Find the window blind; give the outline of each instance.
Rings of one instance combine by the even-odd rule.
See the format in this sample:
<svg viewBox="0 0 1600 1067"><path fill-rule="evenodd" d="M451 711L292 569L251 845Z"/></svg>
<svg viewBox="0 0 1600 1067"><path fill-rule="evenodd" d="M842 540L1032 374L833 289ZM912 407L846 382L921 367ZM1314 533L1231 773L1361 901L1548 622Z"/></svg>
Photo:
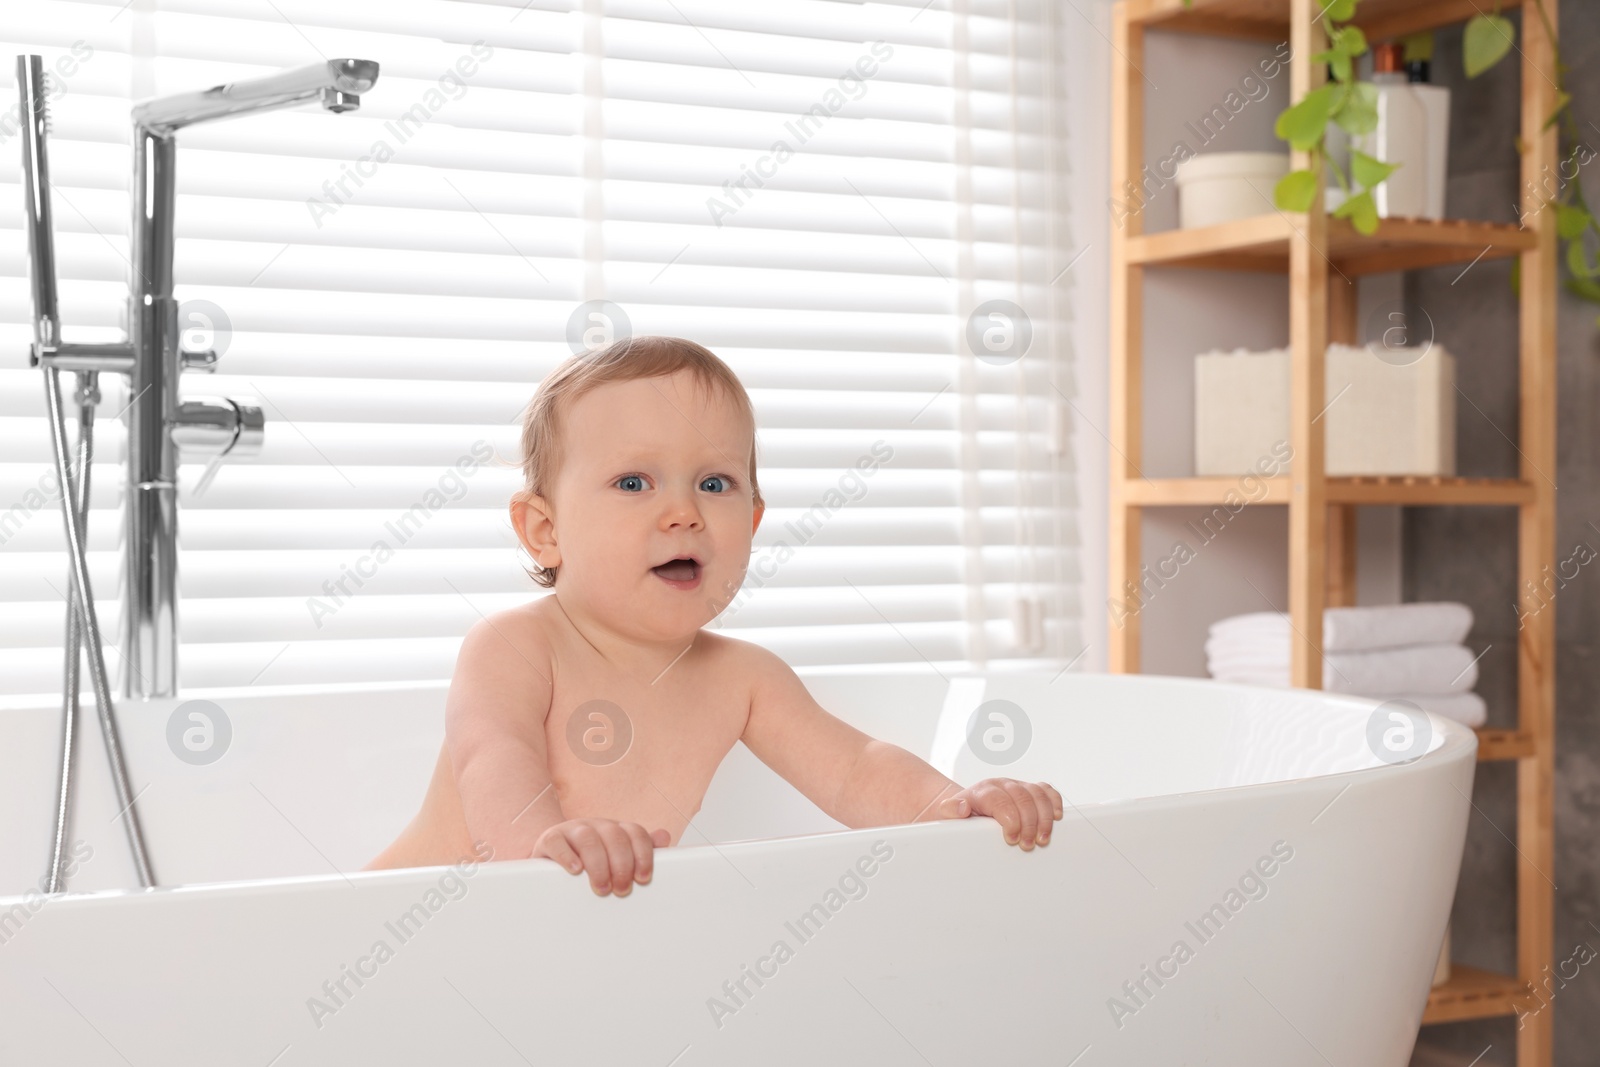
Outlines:
<svg viewBox="0 0 1600 1067"><path fill-rule="evenodd" d="M344 56L378 60L381 80L353 114L298 109L194 126L179 133L176 274L186 345L221 351L217 374L184 373L183 393L258 398L267 416L267 442L254 460L182 466L180 485L180 681L184 689L448 678L462 633L481 616L536 597L505 504L520 482L517 416L542 377L580 345L626 332L683 335L710 346L740 374L757 408L762 487L768 503L745 586L712 628L770 646L795 665L900 663L942 670L1077 653L1081 645L1065 311L1069 261L1062 217L1056 10L1047 2L732 3L703 0L414 0L329 4L318 0L39 0L0 19L6 109L16 101L10 55L40 51L54 69L52 159L64 337L118 340L127 290L129 102ZM42 374L27 367L28 303L15 122L0 127L0 694L59 692L67 563L43 417ZM102 376L89 536L91 571L108 640L117 636L126 384Z"/></svg>

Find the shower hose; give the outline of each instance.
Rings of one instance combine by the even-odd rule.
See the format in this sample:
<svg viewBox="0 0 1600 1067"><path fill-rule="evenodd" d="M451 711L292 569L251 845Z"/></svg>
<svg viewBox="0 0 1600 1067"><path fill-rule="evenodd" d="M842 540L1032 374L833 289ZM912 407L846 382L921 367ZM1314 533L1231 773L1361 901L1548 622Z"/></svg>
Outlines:
<svg viewBox="0 0 1600 1067"><path fill-rule="evenodd" d="M46 891L53 894L65 888L79 696L79 648L86 643L100 726L110 764L116 798L141 886L155 885L129 784L111 699L100 631L86 561L86 536L95 408L99 400L98 375L92 371L78 372L78 447L76 470L70 461L58 368L44 366L47 409L57 481L61 489L61 500L70 564L65 649L65 675L61 736L61 753L51 859Z"/></svg>

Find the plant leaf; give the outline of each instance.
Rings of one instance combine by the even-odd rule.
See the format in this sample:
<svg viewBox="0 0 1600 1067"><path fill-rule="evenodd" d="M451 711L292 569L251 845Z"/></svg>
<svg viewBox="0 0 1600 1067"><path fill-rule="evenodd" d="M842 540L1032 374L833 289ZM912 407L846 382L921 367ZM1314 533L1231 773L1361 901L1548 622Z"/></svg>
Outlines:
<svg viewBox="0 0 1600 1067"><path fill-rule="evenodd" d="M1280 114L1275 125L1276 134L1297 150L1309 150L1321 142L1334 102L1335 86L1323 86L1307 94L1303 99Z"/></svg>
<svg viewBox="0 0 1600 1067"><path fill-rule="evenodd" d="M1386 163L1358 150L1351 149L1351 169L1353 179L1365 189L1370 189L1381 183L1398 168L1399 164Z"/></svg>
<svg viewBox="0 0 1600 1067"><path fill-rule="evenodd" d="M1355 57L1364 54L1368 48L1368 43L1364 33L1359 27L1351 25L1338 28L1330 33L1330 46L1333 51L1341 53L1349 57Z"/></svg>
<svg viewBox="0 0 1600 1067"><path fill-rule="evenodd" d="M1316 176L1312 170L1299 170L1290 172L1275 185L1274 202L1281 211L1303 213L1309 211L1316 192Z"/></svg>
<svg viewBox="0 0 1600 1067"><path fill-rule="evenodd" d="M1510 50L1514 41L1514 30L1510 20L1497 14L1479 13L1467 23L1463 36L1464 69L1469 78L1475 77L1496 65Z"/></svg>
<svg viewBox="0 0 1600 1067"><path fill-rule="evenodd" d="M1355 12L1357 0L1321 0L1323 13L1331 22L1345 22L1351 19Z"/></svg>
<svg viewBox="0 0 1600 1067"><path fill-rule="evenodd" d="M1587 255L1582 241L1573 241L1568 244L1567 257L1567 264L1572 274L1577 277L1586 279L1600 277L1600 267L1591 266L1588 262Z"/></svg>
<svg viewBox="0 0 1600 1067"><path fill-rule="evenodd" d="M1423 31L1409 35L1402 39L1405 62L1429 62L1434 58L1435 44L1433 31Z"/></svg>
<svg viewBox="0 0 1600 1067"><path fill-rule="evenodd" d="M1565 288L1576 296L1593 303L1600 304L1600 284L1586 279L1570 278L1565 281Z"/></svg>
<svg viewBox="0 0 1600 1067"><path fill-rule="evenodd" d="M1333 213L1335 217L1348 218L1356 231L1368 237L1377 231L1379 221L1374 201L1370 191L1365 191L1344 201Z"/></svg>
<svg viewBox="0 0 1600 1067"><path fill-rule="evenodd" d="M1360 136L1375 131L1378 123L1377 101L1378 95L1376 86L1365 82L1355 82L1348 87L1348 92L1333 116L1338 125L1353 136Z"/></svg>
<svg viewBox="0 0 1600 1067"><path fill-rule="evenodd" d="M1588 212L1582 208L1574 205L1556 202L1559 236L1564 240L1572 241L1584 233L1594 221Z"/></svg>

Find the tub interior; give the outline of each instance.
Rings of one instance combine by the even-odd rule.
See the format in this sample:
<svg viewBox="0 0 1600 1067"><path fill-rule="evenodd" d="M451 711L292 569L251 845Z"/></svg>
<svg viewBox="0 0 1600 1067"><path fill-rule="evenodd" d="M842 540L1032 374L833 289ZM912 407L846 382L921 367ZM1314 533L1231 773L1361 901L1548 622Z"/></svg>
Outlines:
<svg viewBox="0 0 1600 1067"><path fill-rule="evenodd" d="M945 677L926 669L918 673L801 671L808 687L822 706L865 732L913 751L964 785L992 776L1050 781L1077 807L1331 774L1382 765L1365 739L1373 702L1307 691L1254 689L1189 679L1028 671ZM178 760L167 745L167 721L182 700L119 704L121 731L153 866L162 885L353 873L392 840L420 804L442 739L444 685L382 691L212 694L230 721L234 735L223 757L200 767ZM59 708L35 707L0 710L0 749L8 765L0 780L0 894L18 894L38 884L48 861L59 738ZM682 842L684 846L821 833L842 828L739 744L726 758ZM72 878L74 892L129 887L135 882L91 705L80 728L79 791L71 839L88 855ZM1014 727L1032 732L1021 756L1003 764L978 758L966 735L975 708L1002 700ZM1437 719L1430 751L1458 728Z"/></svg>

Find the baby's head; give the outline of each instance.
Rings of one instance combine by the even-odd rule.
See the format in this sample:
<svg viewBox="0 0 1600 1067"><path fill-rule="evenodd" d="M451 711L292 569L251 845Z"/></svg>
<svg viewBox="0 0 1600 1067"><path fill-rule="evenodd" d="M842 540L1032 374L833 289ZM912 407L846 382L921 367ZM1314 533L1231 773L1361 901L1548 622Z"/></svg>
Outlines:
<svg viewBox="0 0 1600 1067"><path fill-rule="evenodd" d="M706 624L737 590L748 566L752 537L764 509L757 480L753 406L740 381L722 360L695 342L669 337L636 337L571 358L545 378L523 414L524 485L510 504L513 528L534 561L533 580L558 591L563 603L642 639L676 639Z"/></svg>

